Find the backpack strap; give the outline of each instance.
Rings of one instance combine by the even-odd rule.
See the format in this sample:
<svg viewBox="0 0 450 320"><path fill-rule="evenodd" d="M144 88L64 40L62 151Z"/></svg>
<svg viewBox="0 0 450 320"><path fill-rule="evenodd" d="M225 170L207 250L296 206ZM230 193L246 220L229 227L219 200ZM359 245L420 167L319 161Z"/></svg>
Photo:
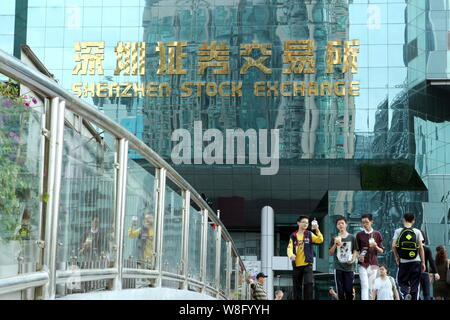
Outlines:
<svg viewBox="0 0 450 320"><path fill-rule="evenodd" d="M396 289L395 281L392 276L388 276L389 279L391 283L392 287L392 293L394 297L395 300L395 287Z"/></svg>
<svg viewBox="0 0 450 320"><path fill-rule="evenodd" d="M400 231L397 239L396 240L396 247L399 247L400 245L400 241L402 234L405 230L407 228L403 227Z"/></svg>
<svg viewBox="0 0 450 320"><path fill-rule="evenodd" d="M395 287L395 281L392 276L388 276L389 279L393 287Z"/></svg>

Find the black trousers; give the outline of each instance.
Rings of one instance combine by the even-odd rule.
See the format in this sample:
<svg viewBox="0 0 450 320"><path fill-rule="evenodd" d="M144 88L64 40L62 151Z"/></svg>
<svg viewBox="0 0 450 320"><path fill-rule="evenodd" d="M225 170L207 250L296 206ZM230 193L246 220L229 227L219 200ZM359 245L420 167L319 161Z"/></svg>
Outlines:
<svg viewBox="0 0 450 320"><path fill-rule="evenodd" d="M313 269L311 264L306 266L294 267L293 272L293 300L313 300L313 288L314 284L313 275Z"/></svg>
<svg viewBox="0 0 450 320"><path fill-rule="evenodd" d="M431 300L431 293L430 289L431 285L430 281L429 274L428 272L422 272L420 278L420 285L422 289L423 293L423 300Z"/></svg>
<svg viewBox="0 0 450 320"><path fill-rule="evenodd" d="M399 266L397 276L397 281L399 288L401 299L403 300L408 293L412 296L411 300L418 300L419 294L419 288L421 273L421 263L417 261L406 263L400 263Z"/></svg>
<svg viewBox="0 0 450 320"><path fill-rule="evenodd" d="M353 300L353 289L354 277L354 273L353 271L349 271L335 270L335 279L337 292L339 300L349 300L349 301Z"/></svg>

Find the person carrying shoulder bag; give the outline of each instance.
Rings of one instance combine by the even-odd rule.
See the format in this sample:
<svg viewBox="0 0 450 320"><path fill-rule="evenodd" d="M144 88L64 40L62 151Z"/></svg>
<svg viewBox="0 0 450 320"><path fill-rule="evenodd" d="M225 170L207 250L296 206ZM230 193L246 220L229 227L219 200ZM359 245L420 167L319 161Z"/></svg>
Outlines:
<svg viewBox="0 0 450 320"><path fill-rule="evenodd" d="M444 246L437 246L436 249L436 259L435 259L438 275L435 279L435 282L433 287L434 291L434 296L436 300L450 300L450 261L447 256L446 250Z"/></svg>

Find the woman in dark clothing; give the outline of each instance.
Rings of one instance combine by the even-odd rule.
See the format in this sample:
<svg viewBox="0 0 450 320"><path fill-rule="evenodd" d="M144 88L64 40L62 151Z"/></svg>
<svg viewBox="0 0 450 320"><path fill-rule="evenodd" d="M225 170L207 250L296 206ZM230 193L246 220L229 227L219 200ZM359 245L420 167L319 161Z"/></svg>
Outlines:
<svg viewBox="0 0 450 320"><path fill-rule="evenodd" d="M439 280L436 280L434 284L434 296L436 300L450 300L450 285L446 281L447 269L448 271L450 261L447 256L445 247L439 245L436 249L436 258L435 260L437 269L439 276Z"/></svg>

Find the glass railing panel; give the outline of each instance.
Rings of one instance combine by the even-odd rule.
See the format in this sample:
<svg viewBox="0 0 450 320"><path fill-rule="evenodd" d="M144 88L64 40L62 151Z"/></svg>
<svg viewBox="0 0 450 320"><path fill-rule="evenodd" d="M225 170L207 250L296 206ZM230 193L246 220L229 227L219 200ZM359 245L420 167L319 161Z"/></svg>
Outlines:
<svg viewBox="0 0 450 320"><path fill-rule="evenodd" d="M105 133L101 135L88 135L84 129L82 134L72 128L65 126L64 131L64 144L62 164L62 173L58 229L57 270L99 269L109 268L113 266L116 255L115 244L115 210L116 173L115 164L117 160L115 140ZM57 288L57 294L82 293L108 289L109 283L105 280L83 282L79 284L62 285ZM113 140L113 144L105 143Z"/></svg>
<svg viewBox="0 0 450 320"><path fill-rule="evenodd" d="M236 255L233 253L232 252L231 267L230 282L230 286L231 298L233 299L237 299L239 294L237 290L237 284L236 279L237 271L236 267L237 259Z"/></svg>
<svg viewBox="0 0 450 320"><path fill-rule="evenodd" d="M192 206L190 206L189 219L189 229L188 252L188 277L200 280L201 276L201 252L202 230L202 218L203 216L201 211L196 209Z"/></svg>
<svg viewBox="0 0 450 320"><path fill-rule="evenodd" d="M216 256L217 230L217 226L209 220L207 228L207 259L206 274L206 278L207 284L213 287L216 287Z"/></svg>
<svg viewBox="0 0 450 320"><path fill-rule="evenodd" d="M23 273L36 272L36 265L39 261L40 251L36 243L39 238L39 232L41 225L41 204L42 192L40 188L40 174L42 145L41 140L42 102L30 93L22 96L18 96L18 85L11 82L2 83L0 85L0 278L8 277ZM20 291L14 296L9 298L20 299Z"/></svg>
<svg viewBox="0 0 450 320"><path fill-rule="evenodd" d="M156 261L155 245L156 223L155 201L156 197L155 186L155 168L149 163L132 150L129 150L126 192L125 209L123 255L123 267L128 268L154 270ZM123 279L123 288L132 288L150 286L154 285L154 279Z"/></svg>
<svg viewBox="0 0 450 320"><path fill-rule="evenodd" d="M226 291L227 281L226 277L228 269L228 263L227 265L228 260L227 247L227 242L222 236L221 242L221 246L220 265L220 290L224 292Z"/></svg>
<svg viewBox="0 0 450 320"><path fill-rule="evenodd" d="M180 274L182 270L181 259L182 261L182 241L183 219L183 200L181 192L177 186L168 179L166 182L165 194L164 211L163 238L162 265L162 270L165 271Z"/></svg>
<svg viewBox="0 0 450 320"><path fill-rule="evenodd" d="M247 289L247 282L246 282L244 269L243 269L241 265L238 270L239 270L238 281L238 287L237 289L239 293L238 298L239 300L243 300L246 299Z"/></svg>

